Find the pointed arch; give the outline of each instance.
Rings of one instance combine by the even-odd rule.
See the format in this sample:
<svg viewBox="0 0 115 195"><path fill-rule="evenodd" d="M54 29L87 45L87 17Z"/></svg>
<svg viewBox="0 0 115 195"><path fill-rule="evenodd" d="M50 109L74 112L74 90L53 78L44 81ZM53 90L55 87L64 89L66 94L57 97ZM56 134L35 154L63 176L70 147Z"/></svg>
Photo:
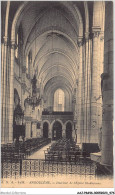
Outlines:
<svg viewBox="0 0 115 195"><path fill-rule="evenodd" d="M59 89L56 90L54 94L54 109L52 110L57 111L64 111L65 97L64 91L63 90L59 88Z"/></svg>

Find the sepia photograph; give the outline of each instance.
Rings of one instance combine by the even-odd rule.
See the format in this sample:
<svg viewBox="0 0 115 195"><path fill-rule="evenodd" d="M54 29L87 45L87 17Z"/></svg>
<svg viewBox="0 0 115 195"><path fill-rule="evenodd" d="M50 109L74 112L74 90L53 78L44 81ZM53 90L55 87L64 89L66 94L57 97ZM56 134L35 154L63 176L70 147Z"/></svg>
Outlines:
<svg viewBox="0 0 115 195"><path fill-rule="evenodd" d="M4 188L101 188L114 188L113 143L113 45L113 1L1 1L1 187Z"/></svg>

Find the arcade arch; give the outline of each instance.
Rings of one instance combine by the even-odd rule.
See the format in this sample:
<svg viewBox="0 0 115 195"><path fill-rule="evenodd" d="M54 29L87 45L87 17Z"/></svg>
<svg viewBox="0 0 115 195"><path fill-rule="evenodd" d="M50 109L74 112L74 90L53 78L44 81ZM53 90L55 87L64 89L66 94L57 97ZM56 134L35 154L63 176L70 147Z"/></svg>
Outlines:
<svg viewBox="0 0 115 195"><path fill-rule="evenodd" d="M62 138L62 126L60 122L59 121L55 121L53 124L52 133L52 140L58 140Z"/></svg>

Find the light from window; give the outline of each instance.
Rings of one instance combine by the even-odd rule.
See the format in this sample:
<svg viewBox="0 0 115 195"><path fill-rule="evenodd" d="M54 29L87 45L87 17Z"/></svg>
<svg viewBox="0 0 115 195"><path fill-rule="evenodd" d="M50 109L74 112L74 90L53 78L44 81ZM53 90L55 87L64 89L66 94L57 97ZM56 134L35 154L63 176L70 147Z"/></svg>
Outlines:
<svg viewBox="0 0 115 195"><path fill-rule="evenodd" d="M26 56L26 72L28 73L29 64L28 60L28 56Z"/></svg>
<svg viewBox="0 0 115 195"><path fill-rule="evenodd" d="M30 68L32 61L32 53L30 51L26 58L26 70L27 74L30 74Z"/></svg>
<svg viewBox="0 0 115 195"><path fill-rule="evenodd" d="M54 111L64 111L64 94L63 90L59 89L57 89L54 94Z"/></svg>
<svg viewBox="0 0 115 195"><path fill-rule="evenodd" d="M18 33L16 39L17 39L16 42L17 47L16 48L15 53L15 57L18 58L18 41L19 43L18 37Z"/></svg>

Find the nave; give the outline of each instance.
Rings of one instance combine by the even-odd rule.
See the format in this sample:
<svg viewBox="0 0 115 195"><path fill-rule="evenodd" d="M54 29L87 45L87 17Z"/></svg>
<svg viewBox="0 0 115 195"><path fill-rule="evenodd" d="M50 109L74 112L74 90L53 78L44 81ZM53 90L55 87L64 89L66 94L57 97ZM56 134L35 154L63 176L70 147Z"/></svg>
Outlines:
<svg viewBox="0 0 115 195"><path fill-rule="evenodd" d="M82 175L86 177L92 176L96 177L100 175L112 175L113 171L113 71L113 1L49 1L45 2L41 1L2 1L1 4L1 98L1 136L2 172L1 176L4 178L30 177L33 175L46 174L55 173L53 174Z"/></svg>

